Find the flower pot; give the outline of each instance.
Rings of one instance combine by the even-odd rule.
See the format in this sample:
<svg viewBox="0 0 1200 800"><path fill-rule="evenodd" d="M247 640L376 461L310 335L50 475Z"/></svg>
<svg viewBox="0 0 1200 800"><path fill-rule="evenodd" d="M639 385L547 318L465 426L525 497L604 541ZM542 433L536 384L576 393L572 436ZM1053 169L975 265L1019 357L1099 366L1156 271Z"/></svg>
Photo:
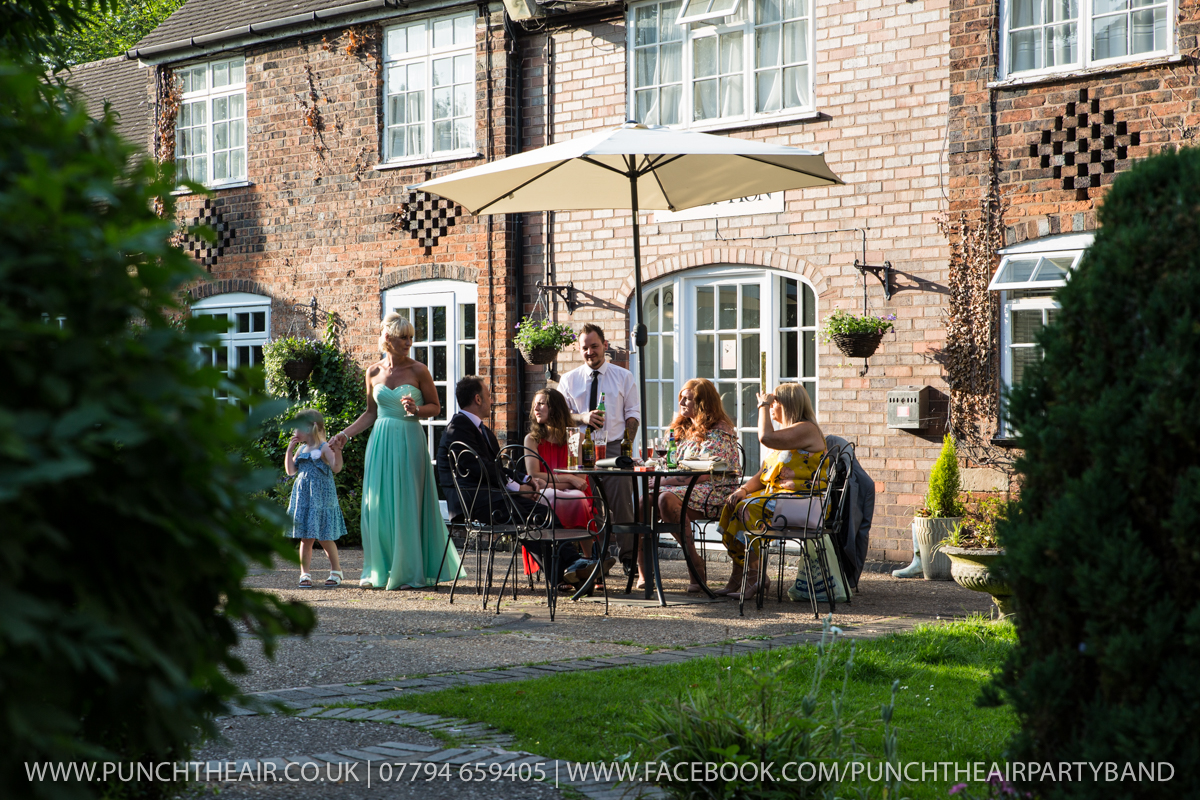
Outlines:
<svg viewBox="0 0 1200 800"><path fill-rule="evenodd" d="M294 358L284 363L283 370L286 376L295 381L303 381L308 378L315 366L315 361L311 358L305 357L303 358Z"/></svg>
<svg viewBox="0 0 1200 800"><path fill-rule="evenodd" d="M854 358L867 358L874 354L885 332L875 333L835 333L830 336L831 340L843 355Z"/></svg>
<svg viewBox="0 0 1200 800"><path fill-rule="evenodd" d="M524 344L518 344L518 349L527 363L531 365L543 365L551 363L556 359L558 353L558 349L553 347L530 347Z"/></svg>
<svg viewBox="0 0 1200 800"><path fill-rule="evenodd" d="M933 547L939 542L946 538L962 519L961 517L943 518L915 517L913 521L913 532L920 551L925 580L951 580L951 563L949 557Z"/></svg>
<svg viewBox="0 0 1200 800"><path fill-rule="evenodd" d="M1014 613L1011 588L1005 582L998 578L994 570L994 564L1004 553L1003 549L986 549L951 547L939 547L939 552L945 554L951 560L951 575L955 582L967 589L985 592L991 595L1001 618Z"/></svg>

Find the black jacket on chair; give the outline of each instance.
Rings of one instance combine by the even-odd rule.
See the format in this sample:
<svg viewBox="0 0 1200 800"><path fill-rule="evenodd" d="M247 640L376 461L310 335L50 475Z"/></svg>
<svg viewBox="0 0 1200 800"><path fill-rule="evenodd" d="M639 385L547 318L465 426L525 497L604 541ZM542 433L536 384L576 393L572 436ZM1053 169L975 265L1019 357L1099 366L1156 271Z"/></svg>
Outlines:
<svg viewBox="0 0 1200 800"><path fill-rule="evenodd" d="M504 494L513 495L504 488L509 480L524 484L527 478L522 459L516 459L514 468L501 468L497 462L500 448L494 433L484 424L482 432L465 414L458 412L450 420L441 437L436 457L438 481L443 491L451 515L456 517L465 514L455 487L454 470L455 466L454 445L464 445L480 455L478 459L463 450L458 453L458 482L468 503L476 496L474 514L485 513L490 499L491 506L495 511L508 507ZM512 498L523 511L531 509L537 502L525 496L515 496Z"/></svg>

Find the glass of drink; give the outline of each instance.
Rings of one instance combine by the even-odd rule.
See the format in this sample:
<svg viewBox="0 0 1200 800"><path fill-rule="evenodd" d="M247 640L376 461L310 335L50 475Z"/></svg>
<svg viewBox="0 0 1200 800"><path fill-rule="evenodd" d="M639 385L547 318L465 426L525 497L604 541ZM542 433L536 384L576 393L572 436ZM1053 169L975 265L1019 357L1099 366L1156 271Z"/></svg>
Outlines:
<svg viewBox="0 0 1200 800"><path fill-rule="evenodd" d="M568 446L568 469L577 469L580 449L580 435L577 429L569 435L567 444Z"/></svg>
<svg viewBox="0 0 1200 800"><path fill-rule="evenodd" d="M667 454L669 443L667 437L656 437L653 441L654 453L661 462Z"/></svg>
<svg viewBox="0 0 1200 800"><path fill-rule="evenodd" d="M596 457L597 461L605 459L606 455L607 444L605 442L597 440L595 444Z"/></svg>

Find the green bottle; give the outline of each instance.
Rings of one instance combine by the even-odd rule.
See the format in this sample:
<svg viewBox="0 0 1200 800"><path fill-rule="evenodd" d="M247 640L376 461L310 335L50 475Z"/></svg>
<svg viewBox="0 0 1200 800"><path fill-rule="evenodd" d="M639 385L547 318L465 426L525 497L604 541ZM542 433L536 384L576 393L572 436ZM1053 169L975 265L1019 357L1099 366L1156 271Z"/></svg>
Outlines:
<svg viewBox="0 0 1200 800"><path fill-rule="evenodd" d="M667 457L667 464L669 468L674 468L677 466L676 457L676 438L674 428L670 429Z"/></svg>

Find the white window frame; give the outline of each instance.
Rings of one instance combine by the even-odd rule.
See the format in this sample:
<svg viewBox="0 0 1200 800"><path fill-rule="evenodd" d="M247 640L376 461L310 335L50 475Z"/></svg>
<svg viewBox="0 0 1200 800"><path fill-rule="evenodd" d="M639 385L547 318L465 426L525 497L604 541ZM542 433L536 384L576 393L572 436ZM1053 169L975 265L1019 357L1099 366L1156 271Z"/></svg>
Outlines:
<svg viewBox="0 0 1200 800"><path fill-rule="evenodd" d="M699 377L697 327L699 313L696 290L707 286L756 283L759 287L759 333L760 351L767 354L767 383L769 390L782 382L793 381L808 385L813 398L818 397L820 363L816 345L817 326L820 318L819 299L814 287L803 276L793 273L755 268L742 265L723 265L684 272L649 284L643 291L643 303L657 290L669 288L674 294L672 324L668 327L658 325L660 333L650 333L661 343L666 336L671 335L672 378L654 378L656 371L647 363L648 384L670 382L673 391L667 403L660 388L658 395L660 412L657 426L647 399L642 414L648 437L664 435L677 408L675 399L686 380ZM813 334L813 375L783 376L784 362L781 336L796 331L800 350L798 371L805 372L803 344L805 334ZM785 327L781 305L783 294L783 280L796 280L799 299L803 302L803 286L810 291L814 306L810 321L805 319L802 308L797 310L798 325ZM757 430L757 414L755 408L751 424L743 424L747 416L743 407L742 419L735 419L740 441ZM657 375L664 375L667 356L664 346L647 350L651 358L656 351L661 359ZM634 347L630 368L637 373L639 353ZM716 384L734 380L743 382L747 379L711 379ZM636 325L641 319L632 319L630 325ZM714 375L719 375L718 365L714 365ZM719 308L715 305L713 314L719 314Z"/></svg>
<svg viewBox="0 0 1200 800"><path fill-rule="evenodd" d="M1054 295L1057 289L1065 286L1094 238L1093 233L1084 233L1047 237L998 250L1001 259L988 290L1000 292L1000 340L1001 404L1002 412L998 427L1002 436L1011 436L1014 432L1008 429L1003 410L1007 405L1007 398L1013 386L1013 348L1035 348L1035 343L1017 343L1013 341L1013 312L1041 311L1044 325L1048 323L1049 315L1060 307ZM1037 277L1046 267L1051 258L1060 265L1070 264L1063 278L1038 281ZM1015 262L1032 262L1037 262L1027 280L1015 280L1009 269ZM1045 290L1048 294L1036 296L1015 296L1030 290Z"/></svg>
<svg viewBox="0 0 1200 800"><path fill-rule="evenodd" d="M440 160L476 154L476 87L478 83L475 64L477 23L474 12L462 13L416 20L387 28L384 33L384 116L382 156L386 163L400 164ZM462 137L462 142L447 149L435 149L434 137L437 124L447 118L434 119L436 94L439 89L446 91L445 85L435 87L435 63L450 59L452 81L448 88L451 107L449 122L452 137ZM405 121L395 121L394 98L404 95L403 104ZM394 152L393 137L397 133L407 136L405 152ZM399 91L401 71L407 84L416 81L422 87L418 90ZM420 132L420 152L411 152L412 132ZM449 33L451 44L438 44L438 38ZM419 107L420 120L415 123L409 121ZM465 107L455 108L461 102Z"/></svg>
<svg viewBox="0 0 1200 800"><path fill-rule="evenodd" d="M225 315L229 323L228 331L216 334L215 347L210 348L205 345L197 345L197 353L203 365L203 350L209 349L209 365L220 367L220 360L217 348L224 348L226 356L226 374L231 376L239 368L261 365L262 359L262 349L270 339L271 325L271 297L243 292L216 294L190 303L190 311L193 316L216 316ZM250 314L246 332L238 332L239 314ZM256 318L254 314L262 314L261 329ZM234 400L218 392L218 399Z"/></svg>
<svg viewBox="0 0 1200 800"><path fill-rule="evenodd" d="M394 310L444 305L447 310L447 358L445 378L439 380L430 365L436 387L445 389L445 397L441 399L442 411L436 418L420 421L426 430L426 440L431 460L435 460L438 438L434 429L444 429L451 417L460 410L455 399L454 389L459 379L478 370L479 340L478 287L476 283L439 279L433 279L404 284L385 290L382 299L382 311L384 316ZM414 349L422 343L414 342Z"/></svg>
<svg viewBox="0 0 1200 800"><path fill-rule="evenodd" d="M180 180L189 179L214 188L227 184L244 183L248 175L248 133L246 100L245 57L237 55L176 67L175 75L185 84L176 121L176 163L181 165ZM202 155L205 159L204 176L188 174L184 179L181 171ZM220 178L214 177L217 171L217 156L220 152L227 154L227 174ZM194 123L194 108L202 104L206 120L198 124ZM223 73L229 76L226 84L214 88L214 82ZM218 106L226 107L225 120L216 120ZM226 147L216 150L218 135L225 135ZM241 116L230 116L230 111L240 100ZM189 88L193 80L203 80L203 89ZM203 148L198 147L197 139L203 140Z"/></svg>
<svg viewBox="0 0 1200 800"><path fill-rule="evenodd" d="M657 82L637 86L639 51L662 46L658 44L638 45L636 25L638 10L659 4L659 30L663 31L664 5L670 6L675 0L647 0L627 6L627 101L631 119L639 116L638 91L656 87L659 92L658 113L636 121L646 124L661 124L684 129L715 129L753 122L792 119L811 115L815 110L816 32L815 0L779 0L780 7L786 9L789 3L803 4L806 14L789 19L807 24L807 35L804 40L807 59L789 64L807 68L807 76L802 88L808 98L806 103L773 111L756 111L758 75L778 68L781 93L784 87L782 29L780 33L780 66L758 69L756 60L757 32L775 23L758 25L758 0L746 0L718 16L706 15L704 21L679 23L688 7L680 5L678 13L672 13L673 7L665 10L677 20L681 36L680 82L663 81L660 57ZM695 85L713 76L695 77L694 45L697 40L712 36L718 37L741 31L742 35L742 64L739 72L722 73L718 54L718 73L727 79L740 76L742 83L742 112L695 120ZM679 85L682 97L679 122L662 123L661 87ZM717 105L721 103L720 81L718 77ZM688 19L700 19L689 14Z"/></svg>
<svg viewBox="0 0 1200 800"><path fill-rule="evenodd" d="M1077 27L1076 40L1078 58L1071 62L1024 70L1014 70L1012 65L1013 51L1010 40L1014 0L1000 0L1000 78L1013 77L1034 77L1076 70L1113 65L1176 54L1177 50L1175 26L1177 7L1175 0L1159 0L1146 7L1128 8L1123 13L1128 17L1135 11L1142 11L1165 6L1166 26L1162 48L1102 59L1095 58L1093 54L1095 23L1097 17L1094 12L1096 0L1077 0L1079 14L1075 18ZM1043 22L1039 27L1048 28L1052 23ZM1051 0L1042 0L1048 8ZM1121 11L1102 15L1113 16Z"/></svg>

